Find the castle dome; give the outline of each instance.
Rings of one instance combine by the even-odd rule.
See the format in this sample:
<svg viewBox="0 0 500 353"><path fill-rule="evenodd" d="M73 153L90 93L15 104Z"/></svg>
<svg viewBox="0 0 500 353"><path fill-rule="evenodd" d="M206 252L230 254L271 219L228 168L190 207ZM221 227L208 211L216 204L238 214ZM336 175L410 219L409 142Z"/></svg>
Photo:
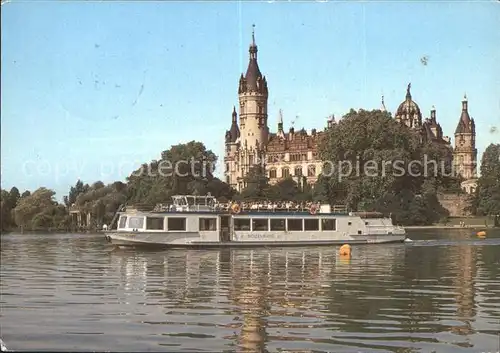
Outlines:
<svg viewBox="0 0 500 353"><path fill-rule="evenodd" d="M422 127L422 115L419 107L417 103L412 100L412 97L410 92L411 84L408 84L407 92L405 100L400 104L397 110L396 115L396 119L400 121L410 127Z"/></svg>

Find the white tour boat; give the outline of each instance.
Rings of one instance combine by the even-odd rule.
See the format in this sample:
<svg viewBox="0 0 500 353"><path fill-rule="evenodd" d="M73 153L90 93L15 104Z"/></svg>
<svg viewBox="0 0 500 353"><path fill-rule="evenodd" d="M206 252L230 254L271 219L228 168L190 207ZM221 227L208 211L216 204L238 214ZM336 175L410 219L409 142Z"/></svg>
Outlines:
<svg viewBox="0 0 500 353"><path fill-rule="evenodd" d="M248 210L241 209L239 204L233 203L229 210L221 210L213 196L178 195L173 197L173 204L168 207L157 207L150 211L127 208L118 212L115 216L117 220L116 229L104 231L107 241L119 246L129 246L210 247L290 246L332 245L347 244L372 244L402 242L406 239L404 228L392 224L392 220L379 213L369 212L347 212L346 208L327 205L312 206L309 210L267 208L263 210L254 209Z"/></svg>

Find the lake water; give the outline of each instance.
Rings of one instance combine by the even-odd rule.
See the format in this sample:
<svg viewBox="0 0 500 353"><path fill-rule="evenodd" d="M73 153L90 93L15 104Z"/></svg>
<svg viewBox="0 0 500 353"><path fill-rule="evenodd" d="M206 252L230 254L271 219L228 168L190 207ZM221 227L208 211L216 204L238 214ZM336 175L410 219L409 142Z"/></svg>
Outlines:
<svg viewBox="0 0 500 353"><path fill-rule="evenodd" d="M13 350L186 351L247 351L424 352L499 352L500 345L500 232L489 231L487 239L477 239L471 230L456 230L411 231L409 235L416 242L407 244L354 246L351 260L343 260L338 257L336 247L270 249L141 251L112 249L101 235L79 234L1 235L1 336L8 348Z"/></svg>

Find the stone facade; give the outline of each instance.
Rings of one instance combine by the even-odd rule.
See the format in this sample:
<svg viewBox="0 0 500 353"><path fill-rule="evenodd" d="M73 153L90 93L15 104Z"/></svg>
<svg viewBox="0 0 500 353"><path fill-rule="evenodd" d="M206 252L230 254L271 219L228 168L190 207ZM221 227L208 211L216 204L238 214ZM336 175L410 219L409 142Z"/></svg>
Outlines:
<svg viewBox="0 0 500 353"><path fill-rule="evenodd" d="M289 176L296 177L296 180L305 178L312 185L321 173L323 164L319 157L317 148L325 132L313 130L309 133L304 130L297 131L292 127L285 133L283 125L283 116L281 110L276 133L270 133L268 123L268 89L266 77L262 75L257 60L257 48L253 32L249 51L249 64L245 75L241 75L238 88L239 102L239 124L236 108L233 107L231 128L225 134L225 181L239 192L245 188L244 178L252 166L263 165L271 184ZM462 103L462 113L455 134L455 148L453 148L449 137L443 135L442 129L436 118L436 109L432 107L429 118L424 119L417 103L413 101L409 83L405 100L399 105L394 119L420 132L423 141L429 141L447 146L453 151L453 163L455 170L460 171L465 181L461 187L468 192L474 192L476 185L476 169L477 151L475 147L475 129L474 120L470 118L466 98ZM336 121L330 116L326 128ZM382 110L385 110L385 104L382 97Z"/></svg>
<svg viewBox="0 0 500 353"><path fill-rule="evenodd" d="M467 217L472 215L467 209L470 204L468 197L468 195L460 194L462 195L452 194L439 194L438 197L440 204L450 212L450 217Z"/></svg>

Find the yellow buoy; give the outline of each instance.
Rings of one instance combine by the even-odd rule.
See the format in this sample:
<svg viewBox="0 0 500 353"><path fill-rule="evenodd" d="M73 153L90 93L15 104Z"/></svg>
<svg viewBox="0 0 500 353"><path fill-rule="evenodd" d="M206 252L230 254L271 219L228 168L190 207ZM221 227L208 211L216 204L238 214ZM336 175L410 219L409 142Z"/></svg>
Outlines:
<svg viewBox="0 0 500 353"><path fill-rule="evenodd" d="M342 256L350 256L351 254L351 248L349 244L345 244L341 246L339 250L339 255Z"/></svg>
<svg viewBox="0 0 500 353"><path fill-rule="evenodd" d="M480 238L485 238L486 236L486 232L484 231L478 231L476 235Z"/></svg>

